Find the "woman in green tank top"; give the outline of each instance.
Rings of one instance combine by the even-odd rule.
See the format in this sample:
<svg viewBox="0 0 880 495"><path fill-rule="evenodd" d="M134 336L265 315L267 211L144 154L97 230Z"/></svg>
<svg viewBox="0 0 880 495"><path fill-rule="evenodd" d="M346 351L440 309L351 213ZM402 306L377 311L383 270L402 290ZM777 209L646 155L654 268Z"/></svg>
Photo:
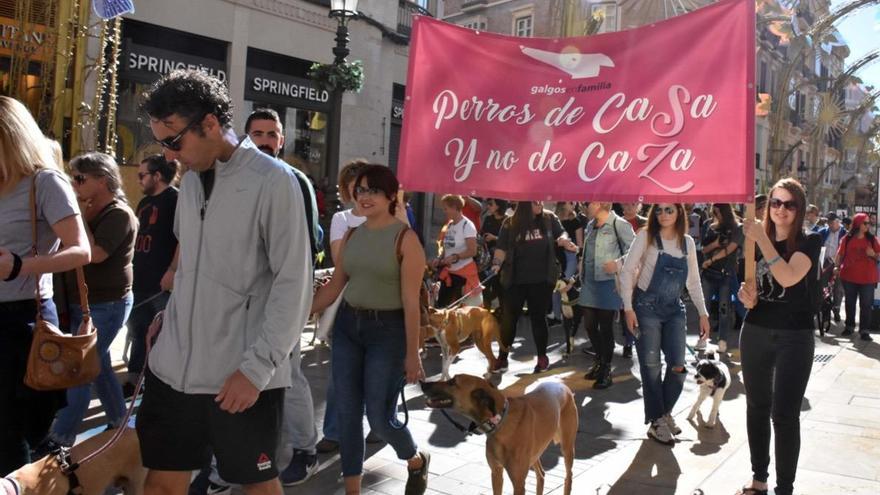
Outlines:
<svg viewBox="0 0 880 495"><path fill-rule="evenodd" d="M408 429L397 424L395 417L397 397L404 382L413 384L425 376L418 351L419 331L419 290L426 261L424 252L416 234L395 217L399 184L390 168L379 165L367 165L358 176L354 193L361 214L366 217L365 223L350 232L344 240L335 272L330 282L316 293L311 313L323 312L347 287L333 330L332 377L338 409L340 450L346 495L360 493L364 451L362 416L365 408L371 430L392 446L400 459L407 461L409 472L405 495L420 495L425 492L430 455L418 450Z"/></svg>

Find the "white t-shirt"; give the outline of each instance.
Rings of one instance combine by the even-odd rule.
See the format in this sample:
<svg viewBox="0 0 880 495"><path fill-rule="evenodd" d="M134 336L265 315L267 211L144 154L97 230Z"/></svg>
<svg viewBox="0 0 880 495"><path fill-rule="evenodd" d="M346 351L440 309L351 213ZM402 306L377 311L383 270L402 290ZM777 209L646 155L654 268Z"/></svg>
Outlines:
<svg viewBox="0 0 880 495"><path fill-rule="evenodd" d="M459 222L448 226L443 242L443 255L446 257L465 252L467 249L466 239L472 238L476 239L477 235L477 231L473 222L468 218L463 216ZM464 258L450 266L451 271L457 271L469 264L474 262L472 258Z"/></svg>
<svg viewBox="0 0 880 495"><path fill-rule="evenodd" d="M347 231L357 227L364 223L366 219L366 217L354 215L351 209L340 211L334 214L331 221L330 234L330 243L343 239Z"/></svg>

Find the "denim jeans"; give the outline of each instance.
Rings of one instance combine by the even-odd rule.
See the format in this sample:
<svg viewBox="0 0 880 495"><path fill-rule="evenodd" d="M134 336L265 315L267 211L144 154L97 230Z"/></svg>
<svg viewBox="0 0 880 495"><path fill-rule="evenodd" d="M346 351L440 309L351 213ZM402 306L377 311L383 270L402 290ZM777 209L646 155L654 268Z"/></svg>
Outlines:
<svg viewBox="0 0 880 495"><path fill-rule="evenodd" d="M4 476L23 465L31 462L30 451L45 439L57 410L65 405L65 391L37 391L26 386L24 380L29 352L33 338L33 330L37 309L35 300L0 303L0 477ZM42 301L42 319L57 326L59 321L53 299L49 298Z"/></svg>
<svg viewBox="0 0 880 495"><path fill-rule="evenodd" d="M871 324L871 312L873 304L875 284L859 284L843 281L843 285L845 294L845 306L846 314L845 327L851 330L855 329L856 299L858 299L859 315L859 327L860 333L867 334L870 332Z"/></svg>
<svg viewBox="0 0 880 495"><path fill-rule="evenodd" d="M679 311L669 312L662 311L658 313L657 308L649 301L641 300L637 291L634 306L640 332L635 344L639 362L643 392L645 415L645 422L649 423L671 412L682 392L687 374L684 370L675 372L674 368L685 366L686 314L683 304ZM665 375L661 378L662 365L659 358L662 350L666 365Z"/></svg>
<svg viewBox="0 0 880 495"><path fill-rule="evenodd" d="M746 323L743 327L740 338L743 380L747 403L747 429L754 480L767 482L770 458L771 418L774 432L777 481L776 494L792 494L800 447L800 415L802 402L812 369L815 344L812 329L794 330L773 330Z"/></svg>
<svg viewBox="0 0 880 495"><path fill-rule="evenodd" d="M710 314L710 322L713 329L718 331L718 339L728 341L729 333L733 325L733 321L734 315L732 311L730 284L729 277L717 278L704 275L701 280L702 284L705 302Z"/></svg>
<svg viewBox="0 0 880 495"><path fill-rule="evenodd" d="M93 383L99 398L105 410L109 425L116 427L121 425L125 415L125 402L121 386L112 367L109 347L126 321L132 308L133 297L131 292L118 301L90 304L92 321L97 331L97 345L101 363L101 371ZM77 430L87 411L91 397L91 385L83 385L67 389L67 406L59 412L53 425L50 437L55 441L63 445L72 445L76 437ZM82 308L73 303L70 307L71 332L77 331L82 320Z"/></svg>
<svg viewBox="0 0 880 495"><path fill-rule="evenodd" d="M577 271L578 262L576 253L565 251L566 261L563 275L566 280L574 276ZM563 320L562 311L562 303L561 294L554 291L553 296L552 308L554 316L557 320Z"/></svg>
<svg viewBox="0 0 880 495"><path fill-rule="evenodd" d="M405 426L399 429L391 426L395 417L397 400L405 371L404 366L407 339L402 310L398 315L369 316L356 312L343 303L337 316L337 324L334 329L332 353L332 376L337 408L341 460L343 477L362 475L365 445L362 419L364 405L371 430L390 445L400 459L410 459L416 455L417 448L409 431Z"/></svg>
<svg viewBox="0 0 880 495"><path fill-rule="evenodd" d="M146 344L145 340L147 331L155 316L158 312L164 310L170 297L170 292L164 292L157 294L134 294L134 304L136 308L132 309L127 325L129 334L131 338L131 348L128 366L128 372L138 374L143 370L146 357Z"/></svg>

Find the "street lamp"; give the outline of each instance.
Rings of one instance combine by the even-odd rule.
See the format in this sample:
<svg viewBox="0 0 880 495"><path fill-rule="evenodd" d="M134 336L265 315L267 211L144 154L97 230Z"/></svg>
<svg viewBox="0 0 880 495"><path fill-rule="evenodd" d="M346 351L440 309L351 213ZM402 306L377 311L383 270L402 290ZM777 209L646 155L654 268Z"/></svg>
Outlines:
<svg viewBox="0 0 880 495"><path fill-rule="evenodd" d="M329 17L337 19L338 25L335 39L336 44L332 50L334 57L333 65L340 65L346 63L346 58L350 52L348 47L349 39L349 33L347 25L350 20L358 15L357 8L358 0L331 0L331 5ZM338 175L341 137L341 114L343 90L337 87L331 93L331 112L327 134L327 158L328 174L331 183L336 182L336 176Z"/></svg>

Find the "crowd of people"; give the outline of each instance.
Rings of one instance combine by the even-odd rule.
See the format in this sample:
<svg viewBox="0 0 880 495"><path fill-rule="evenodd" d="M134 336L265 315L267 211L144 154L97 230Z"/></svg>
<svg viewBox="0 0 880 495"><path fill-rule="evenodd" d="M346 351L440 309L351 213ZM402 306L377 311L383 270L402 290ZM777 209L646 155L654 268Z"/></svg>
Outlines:
<svg viewBox="0 0 880 495"><path fill-rule="evenodd" d="M307 176L278 160L285 134L277 112L260 108L247 117L244 137L235 136L228 93L221 81L196 71L176 71L154 84L144 96L141 108L163 153L143 158L137 176L144 198L133 208L123 190L119 166L110 155L94 152L72 158L65 168L58 144L44 136L22 103L0 96L0 476L75 440L94 388L106 412L107 428L121 428L135 379L145 370L146 382L136 424L144 466L148 468L146 494L186 493L194 470L205 474L200 493L218 493L237 483L249 494L280 493L281 487L305 483L318 469L317 454L339 450L346 493L359 493L364 459L364 416L373 441L386 441L408 467L407 495L426 492L430 455L395 418L400 388L424 378L419 349L423 286L436 286L435 308L464 304L498 310L503 348L513 349L519 321L526 310L535 346L535 374L550 370L551 328L562 323L566 352L572 352L581 325L588 339L581 349L594 357L584 376L597 391L613 386L615 349L620 340L622 359L638 357L648 437L672 446L681 430L670 415L684 387L688 307L698 315L697 351L712 346L723 355L739 340L746 394L753 478L741 493L766 494L772 417L776 443L777 493L792 493L799 446L799 412L812 364L816 267L833 266L827 289L836 322L845 299L844 337L855 332L857 311L860 337L868 341L880 244L871 232L875 220L860 212L850 220L830 211L823 219L794 179L784 179L756 200L759 221L742 219L732 204L547 203L449 195L438 198L447 219L429 259L394 174L387 167L356 159L339 172L339 195L347 208L334 214L326 242L320 223L320 198ZM102 369L93 383L60 391L35 391L22 383L36 317L76 332L84 316L71 269L83 266ZM300 335L310 315L334 310L331 369L320 442L310 386L301 369ZM112 368L109 347L126 325L132 342L128 382L121 384ZM313 295L314 269L325 243L334 267L333 278ZM748 238L757 244L755 283L744 283L744 244ZM502 350L492 372L507 371L509 352Z"/></svg>

